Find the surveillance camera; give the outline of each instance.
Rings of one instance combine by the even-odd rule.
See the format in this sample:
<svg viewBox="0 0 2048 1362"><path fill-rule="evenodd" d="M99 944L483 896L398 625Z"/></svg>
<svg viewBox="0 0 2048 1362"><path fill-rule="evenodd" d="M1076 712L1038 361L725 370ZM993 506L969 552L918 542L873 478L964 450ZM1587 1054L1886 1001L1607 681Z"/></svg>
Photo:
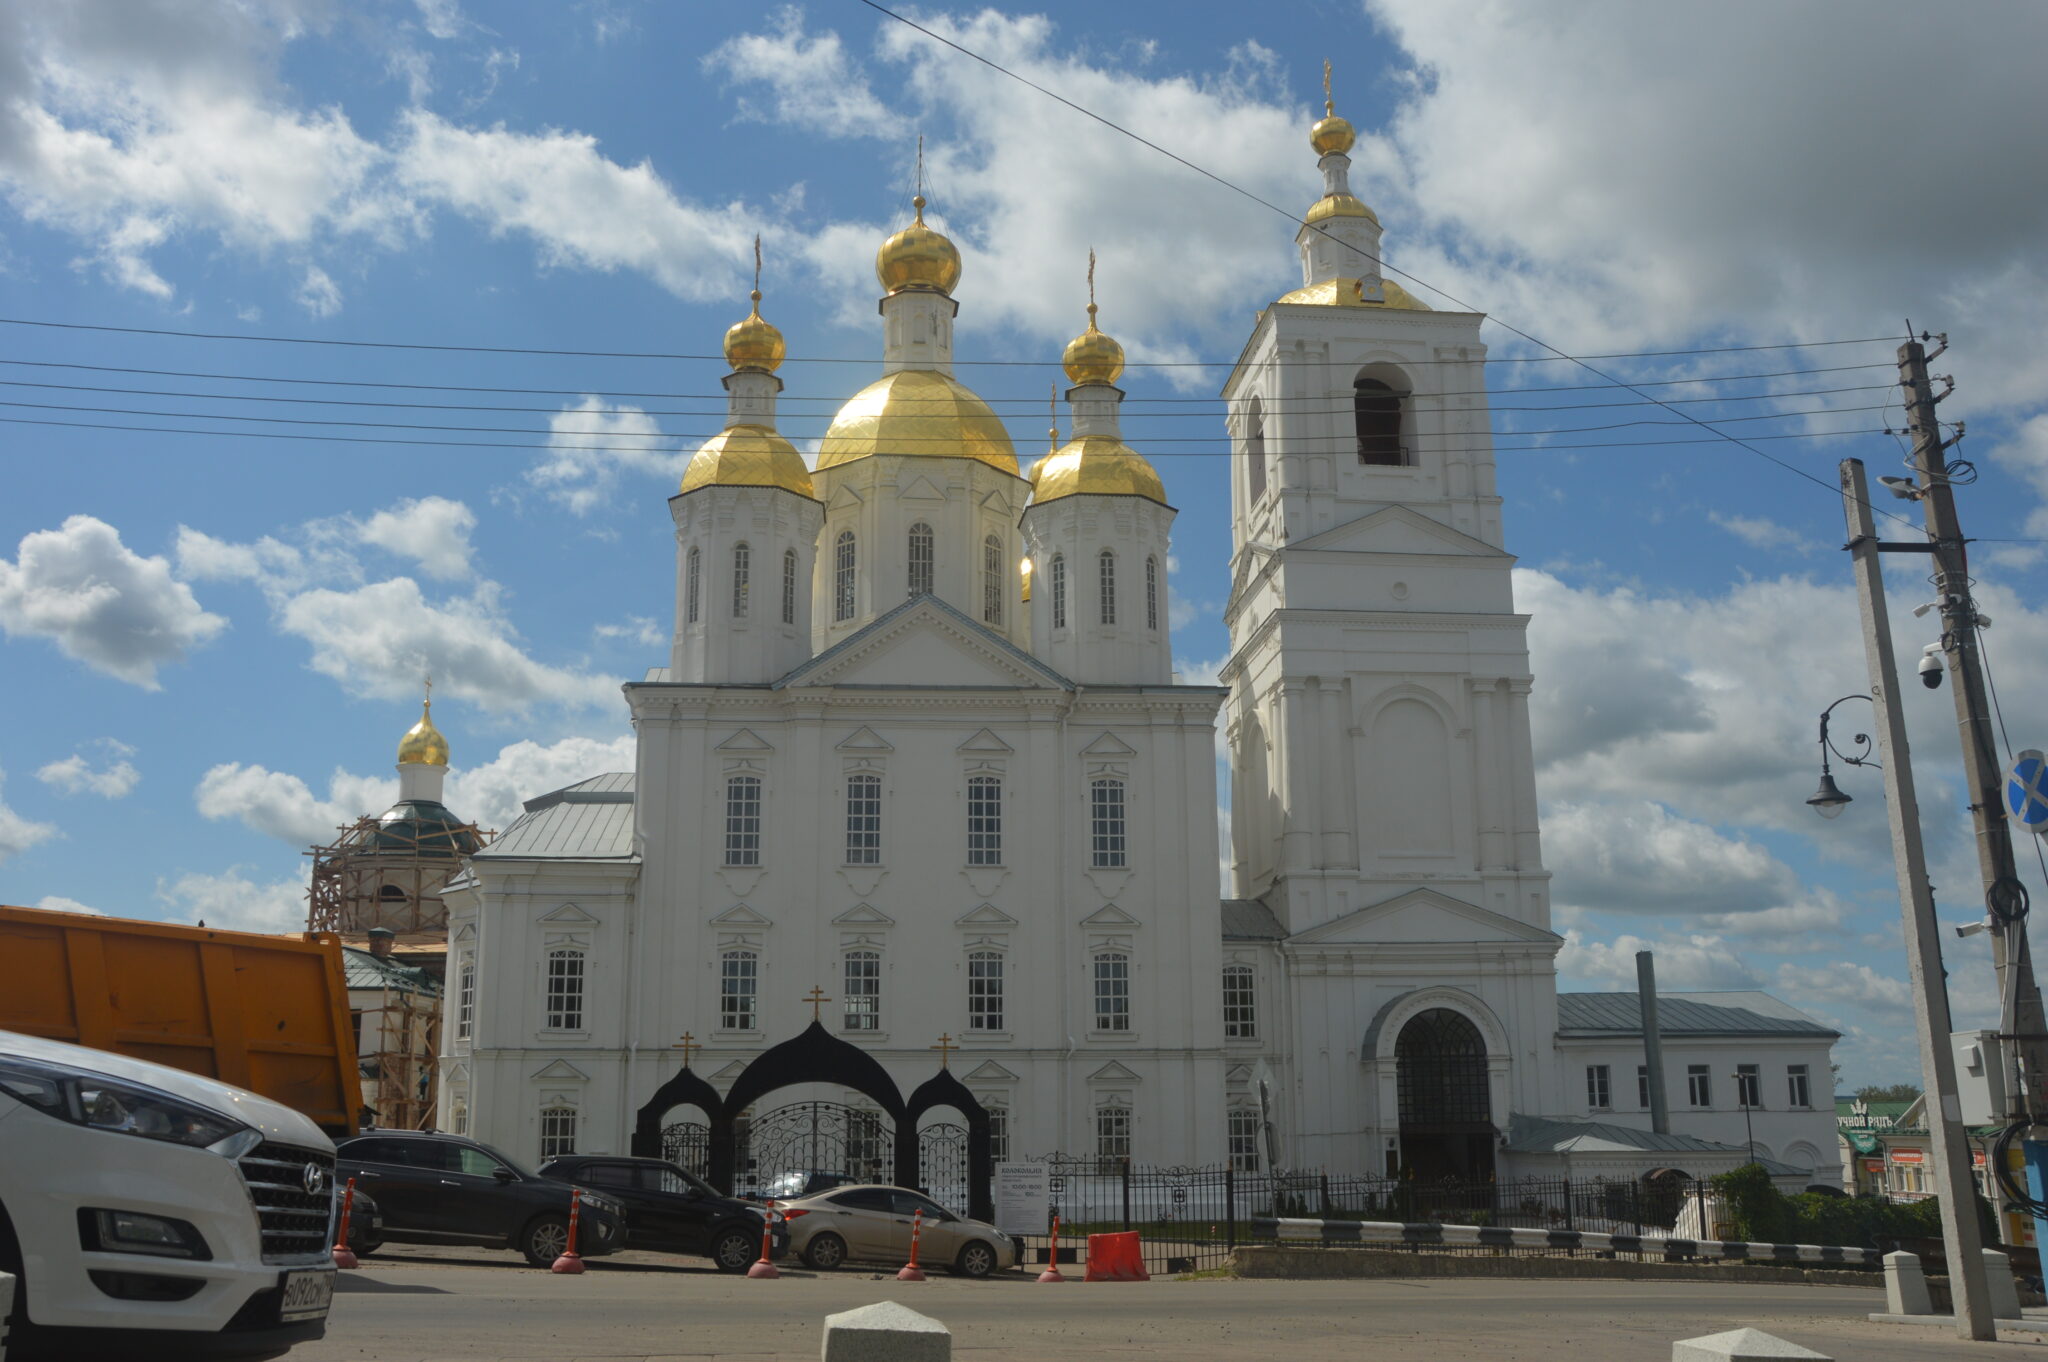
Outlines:
<svg viewBox="0 0 2048 1362"><path fill-rule="evenodd" d="M1941 687L1945 667L1940 654L1940 644L1929 644L1923 651L1923 656L1917 668L1922 684L1930 690Z"/></svg>
<svg viewBox="0 0 2048 1362"><path fill-rule="evenodd" d="M1960 939L1983 933L1992 928L1994 924L1991 919L1987 918L1979 921L1954 925L1954 932Z"/></svg>

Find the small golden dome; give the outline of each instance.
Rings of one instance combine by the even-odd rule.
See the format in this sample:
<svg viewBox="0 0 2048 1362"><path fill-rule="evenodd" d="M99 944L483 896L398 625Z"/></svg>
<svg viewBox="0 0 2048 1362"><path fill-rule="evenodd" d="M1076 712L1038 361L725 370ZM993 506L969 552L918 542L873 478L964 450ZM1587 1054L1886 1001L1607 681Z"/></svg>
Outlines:
<svg viewBox="0 0 2048 1362"><path fill-rule="evenodd" d="M1305 221L1311 225L1334 217L1362 217L1378 223L1377 215L1359 199L1348 194L1327 195L1317 201L1306 214Z"/></svg>
<svg viewBox="0 0 2048 1362"><path fill-rule="evenodd" d="M1337 278L1301 288L1284 295L1276 301L1283 304L1362 307L1383 307L1395 310L1433 311L1431 307L1412 296L1402 286L1390 279L1382 279L1380 286L1382 301L1364 298L1361 279L1355 278Z"/></svg>
<svg viewBox="0 0 2048 1362"><path fill-rule="evenodd" d="M890 294L908 290L929 290L950 295L960 278L961 264L958 250L948 238L923 223L922 213L927 201L920 195L913 199L916 216L914 223L888 238L877 252L876 273L881 286Z"/></svg>
<svg viewBox="0 0 2048 1362"><path fill-rule="evenodd" d="M1167 505L1162 480L1151 464L1122 441L1110 436L1086 436L1070 441L1067 445L1042 461L1034 471L1032 505L1036 505L1078 494L1136 495Z"/></svg>
<svg viewBox="0 0 2048 1362"><path fill-rule="evenodd" d="M404 734L398 749L397 760L399 764L416 764L444 766L449 765L449 747L445 738L432 723L430 700L423 703L422 717Z"/></svg>
<svg viewBox="0 0 2048 1362"><path fill-rule="evenodd" d="M1113 384L1125 368L1124 350L1117 341L1099 330L1096 324L1096 304L1088 304L1089 325L1086 331L1069 342L1064 351L1062 361L1065 372L1071 382L1077 385L1098 384Z"/></svg>
<svg viewBox="0 0 2048 1362"><path fill-rule="evenodd" d="M690 461L681 480L680 493L689 493L707 486L748 486L777 488L814 498L813 481L800 453L786 437L763 426L742 423L728 428L704 443Z"/></svg>
<svg viewBox="0 0 2048 1362"><path fill-rule="evenodd" d="M748 370L773 373L786 358L786 346L782 332L760 316L759 307L762 295L756 288L751 295L753 306L749 316L727 329L723 344L723 354L734 372Z"/></svg>
<svg viewBox="0 0 2048 1362"><path fill-rule="evenodd" d="M1019 472L1014 447L1001 421L982 399L955 379L933 371L901 370L871 384L842 405L822 440L816 466L820 471L876 454L929 456L973 459L1014 476Z"/></svg>
<svg viewBox="0 0 2048 1362"><path fill-rule="evenodd" d="M1334 114L1332 107L1326 103L1326 116L1314 124L1311 130L1311 144L1319 156L1349 153L1355 142L1355 130L1348 120Z"/></svg>

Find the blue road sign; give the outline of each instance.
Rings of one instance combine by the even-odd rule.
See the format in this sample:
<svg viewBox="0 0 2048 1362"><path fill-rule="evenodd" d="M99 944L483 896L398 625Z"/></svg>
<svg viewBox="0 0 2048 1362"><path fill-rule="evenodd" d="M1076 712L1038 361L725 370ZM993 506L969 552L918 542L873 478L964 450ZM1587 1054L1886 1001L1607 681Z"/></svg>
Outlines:
<svg viewBox="0 0 2048 1362"><path fill-rule="evenodd" d="M2005 796L2010 819L2022 827L2039 834L2048 834L2048 758L2039 750L2030 749L2020 752L2008 772Z"/></svg>

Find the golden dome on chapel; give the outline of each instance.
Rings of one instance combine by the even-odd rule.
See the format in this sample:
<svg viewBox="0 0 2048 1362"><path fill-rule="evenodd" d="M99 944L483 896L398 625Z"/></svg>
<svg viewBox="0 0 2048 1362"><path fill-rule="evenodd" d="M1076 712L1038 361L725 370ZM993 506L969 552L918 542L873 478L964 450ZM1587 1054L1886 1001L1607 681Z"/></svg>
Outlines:
<svg viewBox="0 0 2048 1362"><path fill-rule="evenodd" d="M1429 305L1417 299L1392 279L1381 279L1380 286L1382 300L1367 299L1363 293L1362 280L1358 278L1336 278L1295 289L1275 301L1284 304L1361 307L1382 307L1394 310L1434 311Z"/></svg>
<svg viewBox="0 0 2048 1362"><path fill-rule="evenodd" d="M398 748L397 759L398 764L417 764L443 766L449 765L449 747L445 738L432 723L430 700L423 703L422 716L404 735Z"/></svg>
<svg viewBox="0 0 2048 1362"><path fill-rule="evenodd" d="M1098 384L1113 384L1125 368L1125 352L1118 342L1098 329L1096 322L1096 304L1088 304L1089 321L1087 330L1069 342L1063 353L1062 363L1069 380L1077 385Z"/></svg>
<svg viewBox="0 0 2048 1362"><path fill-rule="evenodd" d="M689 493L708 486L746 486L778 488L807 497L815 497L812 479L801 454L786 437L761 425L734 424L705 442L694 455L681 478L680 493Z"/></svg>
<svg viewBox="0 0 2048 1362"><path fill-rule="evenodd" d="M1136 495L1167 505L1163 482L1150 462L1114 436L1086 436L1075 439L1037 464L1032 473L1032 504L1036 505L1079 494Z"/></svg>
<svg viewBox="0 0 2048 1362"><path fill-rule="evenodd" d="M1326 116L1314 124L1311 130L1311 143L1318 156L1349 153L1355 143L1355 130L1348 120L1334 114L1333 106L1326 101Z"/></svg>
<svg viewBox="0 0 2048 1362"><path fill-rule="evenodd" d="M1015 476L1020 473L1013 445L1000 419L981 398L951 376L928 370L899 370L869 385L840 407L821 443L816 468L823 470L876 454L929 456L971 459Z"/></svg>
<svg viewBox="0 0 2048 1362"><path fill-rule="evenodd" d="M780 330L762 318L759 311L762 294L757 288L751 295L753 306L748 316L728 329L723 342L723 354L730 367L736 372L748 370L773 373L786 358L786 343Z"/></svg>
<svg viewBox="0 0 2048 1362"><path fill-rule="evenodd" d="M876 261L877 278L884 290L892 294L908 290L934 291L950 295L962 275L959 251L947 237L924 224L922 214L927 201L919 194L912 200L916 215L913 224L890 236L878 250Z"/></svg>

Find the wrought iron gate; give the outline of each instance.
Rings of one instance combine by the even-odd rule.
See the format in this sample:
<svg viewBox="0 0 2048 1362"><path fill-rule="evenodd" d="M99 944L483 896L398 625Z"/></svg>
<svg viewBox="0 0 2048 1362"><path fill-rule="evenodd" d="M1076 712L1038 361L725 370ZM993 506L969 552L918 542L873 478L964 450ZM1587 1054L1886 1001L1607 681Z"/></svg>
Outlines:
<svg viewBox="0 0 2048 1362"><path fill-rule="evenodd" d="M968 1128L952 1122L928 1125L919 1131L919 1189L942 1205L962 1215L969 1214Z"/></svg>
<svg viewBox="0 0 2048 1362"><path fill-rule="evenodd" d="M883 1113L836 1103L813 1102L790 1104L741 1118L736 1124L734 1194L744 1196L801 1196L812 1177L820 1174L858 1183L894 1182L893 1128Z"/></svg>
<svg viewBox="0 0 2048 1362"><path fill-rule="evenodd" d="M662 1127L661 1157L700 1178L708 1176L709 1154L709 1126L700 1122L681 1122Z"/></svg>

